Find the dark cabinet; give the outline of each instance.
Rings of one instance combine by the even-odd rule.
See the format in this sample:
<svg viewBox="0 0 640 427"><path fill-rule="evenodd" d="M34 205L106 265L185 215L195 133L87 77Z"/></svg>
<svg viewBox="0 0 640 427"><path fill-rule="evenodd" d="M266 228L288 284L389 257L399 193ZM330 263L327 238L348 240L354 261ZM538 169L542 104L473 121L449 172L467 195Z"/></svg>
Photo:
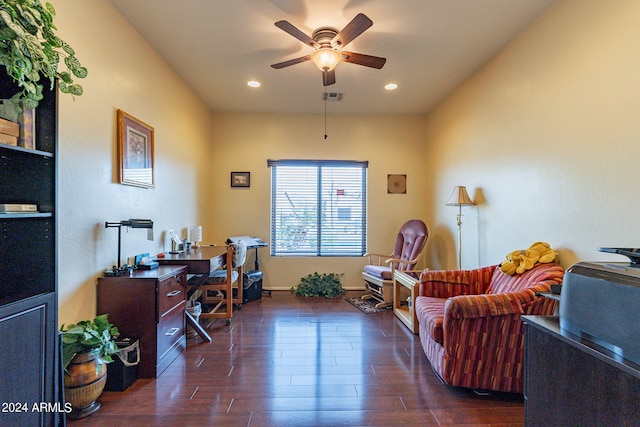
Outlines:
<svg viewBox="0 0 640 427"><path fill-rule="evenodd" d="M617 356L605 349L559 329L558 317L525 316L525 425L532 427L541 426L547 427L552 426L640 426L640 367Z"/></svg>
<svg viewBox="0 0 640 427"><path fill-rule="evenodd" d="M56 219L57 158L57 89L51 90L45 84L44 97L35 113L35 150L0 143L0 203L37 204L37 213L0 213L0 244L2 248L0 259L0 405L0 425L22 426L55 425L59 415L55 402L59 399L57 325ZM0 78L0 99L8 99L19 90L4 73Z"/></svg>
<svg viewBox="0 0 640 427"><path fill-rule="evenodd" d="M138 378L154 378L159 376L180 353L186 349L185 322L186 290L186 266L161 266L152 270L137 270L130 275L98 278L97 299L98 313L107 313L111 323L117 326L122 336L139 340L140 352L140 361L138 367Z"/></svg>
<svg viewBox="0 0 640 427"><path fill-rule="evenodd" d="M2 307L2 318L0 318L0 335L2 350L0 357L0 405L0 425L23 426L54 425L57 414L61 408L54 405L50 407L42 407L42 403L51 403L57 400L54 389L55 356L57 345L55 339L56 335L51 333L51 326L56 324L56 310L57 302L54 293L48 293L30 298Z"/></svg>

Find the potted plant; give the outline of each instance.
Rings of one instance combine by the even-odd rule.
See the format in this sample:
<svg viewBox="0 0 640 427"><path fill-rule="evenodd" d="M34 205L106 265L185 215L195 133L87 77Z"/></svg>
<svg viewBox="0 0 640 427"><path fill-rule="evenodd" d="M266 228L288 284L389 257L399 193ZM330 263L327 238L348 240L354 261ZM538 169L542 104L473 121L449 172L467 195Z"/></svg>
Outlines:
<svg viewBox="0 0 640 427"><path fill-rule="evenodd" d="M72 47L54 33L57 29L53 23L55 8L48 2L43 5L40 0L3 0L0 4L0 63L21 90L10 99L18 111L36 108L42 97L43 87L42 80L48 79L52 90L56 81L61 92L79 96L84 92L82 86L74 82L74 78L85 78L88 71L78 60ZM58 69L62 58L66 69Z"/></svg>
<svg viewBox="0 0 640 427"><path fill-rule="evenodd" d="M62 356L65 372L64 376L65 400L71 404L72 410L68 417L72 418L81 418L89 415L100 409L100 403L96 401L104 388L107 373L106 364L112 361L111 355L118 351L114 338L119 335L118 329L108 322L108 316L105 314L96 316L93 320L87 320L72 324L65 328L65 324L61 326L62 350Z"/></svg>
<svg viewBox="0 0 640 427"><path fill-rule="evenodd" d="M347 292L342 286L340 277L344 274L330 273L324 273L320 274L316 272L301 278L300 282L297 287L292 287L291 291L298 295L307 297L316 296L324 296L327 298L332 298Z"/></svg>

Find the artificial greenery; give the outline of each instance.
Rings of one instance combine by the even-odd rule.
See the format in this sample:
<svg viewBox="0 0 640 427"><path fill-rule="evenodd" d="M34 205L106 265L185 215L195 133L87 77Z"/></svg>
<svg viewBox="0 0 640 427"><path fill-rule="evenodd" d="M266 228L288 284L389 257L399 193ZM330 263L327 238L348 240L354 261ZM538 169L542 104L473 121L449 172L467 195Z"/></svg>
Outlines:
<svg viewBox="0 0 640 427"><path fill-rule="evenodd" d="M332 298L347 292L342 286L340 277L344 274L330 273L326 273L320 274L316 272L301 278L300 282L297 287L292 287L291 291L297 295L308 297L315 296L323 296L327 298Z"/></svg>
<svg viewBox="0 0 640 427"><path fill-rule="evenodd" d="M59 88L61 92L79 96L84 92L82 86L74 82L73 77L86 78L87 70L76 57L74 49L54 33L57 29L53 23L55 8L48 2L43 6L40 0L1 0L0 5L0 62L21 90L10 99L18 110L36 108L43 95L43 84L39 81L43 78L49 79L52 90L57 79ZM64 58L65 70L58 69L61 58Z"/></svg>
<svg viewBox="0 0 640 427"><path fill-rule="evenodd" d="M62 336L62 345L63 361L65 370L70 362L77 353L89 351L94 355L101 358L105 363L109 363L113 361L110 355L118 351L114 338L118 336L119 332L117 328L108 322L108 314L97 315L92 321L87 320L78 322L77 324L71 324L65 329L64 323L60 329Z"/></svg>

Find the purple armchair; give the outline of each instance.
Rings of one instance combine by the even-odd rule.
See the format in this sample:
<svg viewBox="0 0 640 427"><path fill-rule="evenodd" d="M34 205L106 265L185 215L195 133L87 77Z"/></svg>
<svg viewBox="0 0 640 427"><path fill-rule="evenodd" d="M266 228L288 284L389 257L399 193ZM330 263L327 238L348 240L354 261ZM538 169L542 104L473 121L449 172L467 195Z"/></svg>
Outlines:
<svg viewBox="0 0 640 427"><path fill-rule="evenodd" d="M389 255L370 253L363 255L368 258L368 263L365 267L362 275L367 293L361 299L373 298L378 301L376 308L392 305L393 301L393 282L394 270L406 271L414 269L422 253L429 236L429 229L423 221L414 219L406 222L401 228L398 234L393 253Z"/></svg>

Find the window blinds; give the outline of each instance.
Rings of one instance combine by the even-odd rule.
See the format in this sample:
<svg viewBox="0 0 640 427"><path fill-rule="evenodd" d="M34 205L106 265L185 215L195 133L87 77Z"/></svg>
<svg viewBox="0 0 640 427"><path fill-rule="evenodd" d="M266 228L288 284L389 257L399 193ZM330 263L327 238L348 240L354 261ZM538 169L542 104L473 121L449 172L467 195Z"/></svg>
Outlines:
<svg viewBox="0 0 640 427"><path fill-rule="evenodd" d="M269 160L268 165L271 169L272 180L271 197L271 254L275 256L362 256L366 251L366 204L367 172L368 162L349 161L295 160Z"/></svg>

